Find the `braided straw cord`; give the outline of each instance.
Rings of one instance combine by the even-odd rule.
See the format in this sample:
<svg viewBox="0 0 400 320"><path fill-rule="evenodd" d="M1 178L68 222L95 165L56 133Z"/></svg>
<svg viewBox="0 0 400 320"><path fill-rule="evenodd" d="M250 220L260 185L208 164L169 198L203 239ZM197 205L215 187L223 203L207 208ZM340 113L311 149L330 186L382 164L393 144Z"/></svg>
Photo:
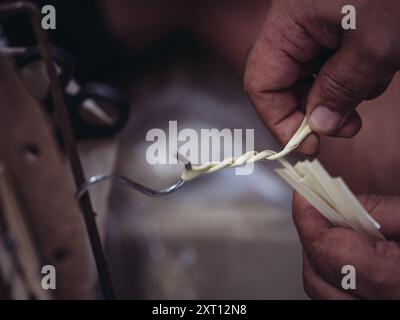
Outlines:
<svg viewBox="0 0 400 320"><path fill-rule="evenodd" d="M211 162L196 166L194 165L189 169L185 169L181 177L182 180L187 181L193 180L197 177L202 175L219 171L226 168L233 168L244 165L257 162L263 160L277 160L281 159L296 149L299 145L312 131L305 117L302 123L292 138L281 152L278 153L271 150L265 150L261 152L253 151L248 152L236 158L232 157L226 159L221 162Z"/></svg>

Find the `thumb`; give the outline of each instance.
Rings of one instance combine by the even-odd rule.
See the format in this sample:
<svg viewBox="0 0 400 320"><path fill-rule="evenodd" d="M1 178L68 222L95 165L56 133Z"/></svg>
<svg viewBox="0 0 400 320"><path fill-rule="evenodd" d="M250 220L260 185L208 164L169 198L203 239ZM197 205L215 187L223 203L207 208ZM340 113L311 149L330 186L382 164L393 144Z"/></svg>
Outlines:
<svg viewBox="0 0 400 320"><path fill-rule="evenodd" d="M350 137L356 134L361 129L361 119L354 110L361 102L369 97L371 93L377 85L379 77L379 70L376 64L372 63L365 57L353 46L342 46L323 66L316 78L312 86L308 96L307 109L307 115L311 126L315 132L327 135L345 136Z"/></svg>

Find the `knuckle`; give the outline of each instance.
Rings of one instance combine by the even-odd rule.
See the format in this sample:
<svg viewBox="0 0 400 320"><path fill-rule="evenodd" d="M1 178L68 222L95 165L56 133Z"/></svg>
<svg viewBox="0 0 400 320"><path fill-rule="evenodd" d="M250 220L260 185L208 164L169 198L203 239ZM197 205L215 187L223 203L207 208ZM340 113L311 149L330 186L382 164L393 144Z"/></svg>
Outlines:
<svg viewBox="0 0 400 320"><path fill-rule="evenodd" d="M292 200L292 214L294 222L297 223L298 220L300 216L300 211L303 211L300 208L298 196L295 194Z"/></svg>
<svg viewBox="0 0 400 320"><path fill-rule="evenodd" d="M308 238L312 236L310 233L309 229L310 217L314 215L315 213L313 208L306 206L300 199L300 203L296 205L293 205L292 216L293 221L299 233L304 236ZM313 241L313 246L317 246L316 242L319 242L316 240ZM307 243L307 251L309 245Z"/></svg>
<svg viewBox="0 0 400 320"><path fill-rule="evenodd" d="M319 260L321 253L321 245L320 241L311 241L308 245L307 251L309 255L313 261L319 261L320 259Z"/></svg>
<svg viewBox="0 0 400 320"><path fill-rule="evenodd" d="M309 206L308 202L306 202L304 198L302 198L299 194L295 192L293 196L292 202L293 214L293 218L295 222L300 222L302 218L306 217L313 209Z"/></svg>
<svg viewBox="0 0 400 320"><path fill-rule="evenodd" d="M259 84L255 76L254 76L252 71L247 68L247 69L244 76L243 85L243 89L245 93L247 93L250 97L253 96L259 92Z"/></svg>
<svg viewBox="0 0 400 320"><path fill-rule="evenodd" d="M329 72L325 72L325 73L321 75L321 79L322 89L324 94L332 99L340 101L346 103L353 103L359 100L362 94L359 91L355 86L338 79L334 74Z"/></svg>
<svg viewBox="0 0 400 320"><path fill-rule="evenodd" d="M392 63L395 56L393 53L395 50L393 43L384 38L371 38L365 37L364 41L360 44L359 49L359 56L369 62L383 66L387 65ZM371 45L372 42L375 45Z"/></svg>
<svg viewBox="0 0 400 320"><path fill-rule="evenodd" d="M385 196L381 195L365 195L362 199L362 201L364 204L365 209L369 212L373 212L381 207L381 204L384 204L385 198Z"/></svg>
<svg viewBox="0 0 400 320"><path fill-rule="evenodd" d="M293 221L298 230L298 231L302 232L304 227L304 221L303 212L304 212L301 208L294 206L293 207L293 211L292 215Z"/></svg>
<svg viewBox="0 0 400 320"><path fill-rule="evenodd" d="M315 296L311 285L310 284L307 278L303 276L303 287L305 292L309 298L314 299Z"/></svg>
<svg viewBox="0 0 400 320"><path fill-rule="evenodd" d="M371 48L370 49L366 48L364 54L368 60L376 64L380 64L381 65L385 64L390 61L390 55L387 51L386 49L382 48L380 50L376 50Z"/></svg>
<svg viewBox="0 0 400 320"><path fill-rule="evenodd" d="M375 291L376 292L384 292L388 286L390 282L391 281L388 282L390 275L389 276L386 272L376 271L378 272L374 272L369 275L370 281L371 284Z"/></svg>
<svg viewBox="0 0 400 320"><path fill-rule="evenodd" d="M303 275L302 273L303 281L303 285L304 291L307 295L310 298L315 300L317 299L321 299L321 294L317 284L317 280L316 280L314 275L303 267Z"/></svg>
<svg viewBox="0 0 400 320"><path fill-rule="evenodd" d="M315 56L318 49L318 45L311 39L307 31L298 23L296 21L290 20L290 32L287 32L287 28L283 27L279 30L279 34L274 38L276 41L276 46L293 58L302 63L312 60Z"/></svg>
<svg viewBox="0 0 400 320"><path fill-rule="evenodd" d="M372 285L379 292L385 293L390 290L390 289L394 284L393 279L394 281L395 275L399 274L397 267L400 260L400 252L398 244L392 241L384 242L386 241L380 241L375 244L375 246L377 257L376 261L380 261L383 263L379 263L374 271L369 274L369 278Z"/></svg>
<svg viewBox="0 0 400 320"><path fill-rule="evenodd" d="M303 279L303 287L306 294L311 298L315 298L315 291L310 277L310 273L304 268L304 263L303 266L303 271L302 275Z"/></svg>

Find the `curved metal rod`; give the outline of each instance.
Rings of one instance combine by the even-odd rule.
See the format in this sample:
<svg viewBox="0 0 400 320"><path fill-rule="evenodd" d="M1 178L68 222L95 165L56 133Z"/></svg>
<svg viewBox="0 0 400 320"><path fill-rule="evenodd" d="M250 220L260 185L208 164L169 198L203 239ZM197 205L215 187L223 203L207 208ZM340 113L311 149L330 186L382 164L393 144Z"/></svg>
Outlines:
<svg viewBox="0 0 400 320"><path fill-rule="evenodd" d="M108 180L115 180L115 181L125 185L130 188L138 191L146 195L153 197L159 197L167 195L177 191L184 185L186 181L180 179L172 185L166 188L159 190L154 190L144 186L132 180L121 175L112 173L113 174L103 174L91 177L90 179L81 186L75 196L79 199L90 189L90 187L101 182Z"/></svg>

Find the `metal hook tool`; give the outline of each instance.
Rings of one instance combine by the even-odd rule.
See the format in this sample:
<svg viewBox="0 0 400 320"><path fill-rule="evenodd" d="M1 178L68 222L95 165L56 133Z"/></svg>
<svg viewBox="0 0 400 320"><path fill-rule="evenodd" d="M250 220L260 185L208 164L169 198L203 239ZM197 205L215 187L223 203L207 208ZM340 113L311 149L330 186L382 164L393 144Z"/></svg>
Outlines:
<svg viewBox="0 0 400 320"><path fill-rule="evenodd" d="M186 181L180 179L170 186L160 190L154 190L140 184L135 181L124 176L117 174L114 173L110 174L103 174L91 177L87 182L82 185L76 195L78 199L82 197L89 189L92 186L101 182L108 180L113 180L120 183L125 185L130 188L140 192L148 196L155 197L159 197L167 195L177 191L184 185Z"/></svg>
<svg viewBox="0 0 400 320"><path fill-rule="evenodd" d="M154 190L143 185L131 179L116 173L109 174L102 174L94 176L89 179L83 184L80 187L77 193L76 192L76 196L79 200L93 185L109 180L113 180L139 192L151 197L160 197L168 195L173 193L177 191L187 182L181 178L171 185L163 189L158 190ZM192 165L188 159L182 155L178 153L177 156L178 160L184 163L186 170L191 170Z"/></svg>

